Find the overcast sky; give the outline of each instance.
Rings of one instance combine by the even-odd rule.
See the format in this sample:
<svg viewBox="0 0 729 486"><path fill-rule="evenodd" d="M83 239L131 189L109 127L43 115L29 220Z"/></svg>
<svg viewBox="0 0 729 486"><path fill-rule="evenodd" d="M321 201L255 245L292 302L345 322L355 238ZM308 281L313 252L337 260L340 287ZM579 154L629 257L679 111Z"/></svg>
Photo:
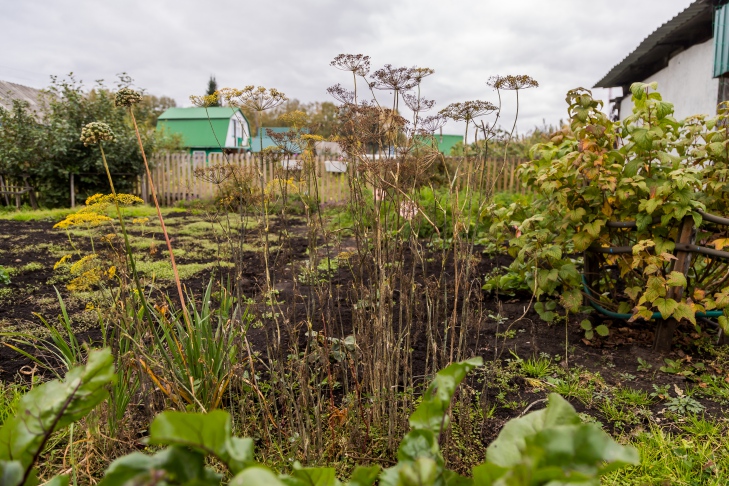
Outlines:
<svg viewBox="0 0 729 486"><path fill-rule="evenodd" d="M98 78L112 84L117 73L127 72L135 79L135 85L154 95L174 97L179 106L189 106L188 95L204 93L210 75L216 76L219 87L242 87L250 84L274 87L301 101L330 101L325 88L339 82L349 87L350 77L328 65L337 53L370 54L373 69L387 63L397 66L421 66L435 69L435 75L423 80L423 97L436 100L436 110L456 101L480 99L496 102L495 93L485 84L490 75L529 74L539 82L541 87L521 92L518 128L521 133L543 123L554 124L566 117L565 91L578 86L591 87L658 27L688 6L692 0L498 0L266 0L207 0L0 0L0 79L39 88L47 87L51 76L72 72L90 88ZM508 94L504 112L513 116L514 104ZM459 133L463 128L451 123L443 132ZM596 90L596 95L607 98L607 90Z"/></svg>

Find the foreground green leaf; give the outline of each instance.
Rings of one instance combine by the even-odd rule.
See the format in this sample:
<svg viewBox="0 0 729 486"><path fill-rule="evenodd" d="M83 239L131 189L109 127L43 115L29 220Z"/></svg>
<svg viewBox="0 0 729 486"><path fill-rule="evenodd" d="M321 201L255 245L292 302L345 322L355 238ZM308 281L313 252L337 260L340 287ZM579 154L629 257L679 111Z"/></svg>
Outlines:
<svg viewBox="0 0 729 486"><path fill-rule="evenodd" d="M157 484L163 481L168 484L206 486L218 486L223 477L211 470L205 468L205 456L201 453L177 446L172 446L151 456L140 453L134 453L123 457L113 462L106 471L104 479L100 482L98 486L123 486L131 484Z"/></svg>
<svg viewBox="0 0 729 486"><path fill-rule="evenodd" d="M219 410L215 410L206 414L169 411L159 414L152 423L150 427L150 444L171 445L180 445L190 447L218 458L235 474L254 463L253 440L248 438L236 438L232 436L230 413Z"/></svg>
<svg viewBox="0 0 729 486"><path fill-rule="evenodd" d="M107 386L115 380L113 360L109 349L89 352L87 365L73 368L67 374L64 380L52 380L33 389L22 398L18 405L18 414L6 421L0 430L0 461L4 462L3 473L15 477L16 466L4 461L12 461L22 464L23 472L20 483L2 483L11 486L18 484L35 484L35 475L33 467L52 433L81 419L108 396Z"/></svg>

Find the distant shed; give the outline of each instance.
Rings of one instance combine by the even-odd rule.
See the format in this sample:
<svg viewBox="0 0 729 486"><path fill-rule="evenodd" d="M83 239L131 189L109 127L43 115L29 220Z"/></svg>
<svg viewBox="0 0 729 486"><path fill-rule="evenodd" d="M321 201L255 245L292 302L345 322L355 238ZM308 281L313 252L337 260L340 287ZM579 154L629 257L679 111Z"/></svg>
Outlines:
<svg viewBox="0 0 729 486"><path fill-rule="evenodd" d="M201 154L204 150L206 157L208 153L227 151L250 151L250 124L239 108L225 107L215 107L203 108L194 107L190 108L171 108L167 110L158 118L157 131L165 130L168 134L179 134L182 138L182 144L194 154Z"/></svg>

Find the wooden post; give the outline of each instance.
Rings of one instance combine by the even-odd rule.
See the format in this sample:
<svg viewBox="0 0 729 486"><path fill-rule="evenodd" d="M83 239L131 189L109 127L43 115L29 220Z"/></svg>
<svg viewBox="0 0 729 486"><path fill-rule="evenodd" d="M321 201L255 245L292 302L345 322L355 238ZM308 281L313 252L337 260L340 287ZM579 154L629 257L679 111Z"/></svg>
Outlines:
<svg viewBox="0 0 729 486"><path fill-rule="evenodd" d="M147 182L146 173L140 176L140 190L143 201L146 204L148 204L148 199Z"/></svg>
<svg viewBox="0 0 729 486"><path fill-rule="evenodd" d="M653 346L654 350L660 352L668 352L671 348L673 335L679 323L675 318L662 319L657 322ZM679 235L677 243L692 244L695 237L694 224L692 216L685 216L679 229ZM686 275L691 263L691 252L676 250L676 257L670 271L677 271ZM668 291L666 297L680 302L684 291L684 287L671 287Z"/></svg>
<svg viewBox="0 0 729 486"><path fill-rule="evenodd" d="M24 184L25 188L27 191L32 209L37 210L38 208L37 202L36 199L35 190L28 182L27 177L24 177Z"/></svg>
<svg viewBox="0 0 729 486"><path fill-rule="evenodd" d="M2 175L0 175L0 191L2 191L3 192L5 201L7 206L10 207L10 200L8 195L6 191L7 191L4 179Z"/></svg>
<svg viewBox="0 0 729 486"><path fill-rule="evenodd" d="M70 198L71 208L75 208L75 186L74 175L72 172L70 175Z"/></svg>
<svg viewBox="0 0 729 486"><path fill-rule="evenodd" d="M509 192L516 192L514 186L514 178L516 170L516 161L514 157L512 157L511 159L510 157L509 168L510 173L509 188Z"/></svg>

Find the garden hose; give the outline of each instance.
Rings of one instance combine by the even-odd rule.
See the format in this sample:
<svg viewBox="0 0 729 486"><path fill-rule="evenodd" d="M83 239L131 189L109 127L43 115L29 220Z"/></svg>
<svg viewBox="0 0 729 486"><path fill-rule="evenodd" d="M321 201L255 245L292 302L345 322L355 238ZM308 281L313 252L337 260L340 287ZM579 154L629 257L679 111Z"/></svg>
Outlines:
<svg viewBox="0 0 729 486"><path fill-rule="evenodd" d="M601 306L593 300L592 292L590 290L584 275L582 275L582 281L583 287L588 296L590 301L591 306L604 315L613 318L627 320L629 319L634 315L625 313L618 313L610 311ZM701 318L714 318L722 316L724 313L720 310L710 310L712 311L700 312L696 312L694 316ZM654 312L651 317L651 319L663 319L661 312Z"/></svg>

